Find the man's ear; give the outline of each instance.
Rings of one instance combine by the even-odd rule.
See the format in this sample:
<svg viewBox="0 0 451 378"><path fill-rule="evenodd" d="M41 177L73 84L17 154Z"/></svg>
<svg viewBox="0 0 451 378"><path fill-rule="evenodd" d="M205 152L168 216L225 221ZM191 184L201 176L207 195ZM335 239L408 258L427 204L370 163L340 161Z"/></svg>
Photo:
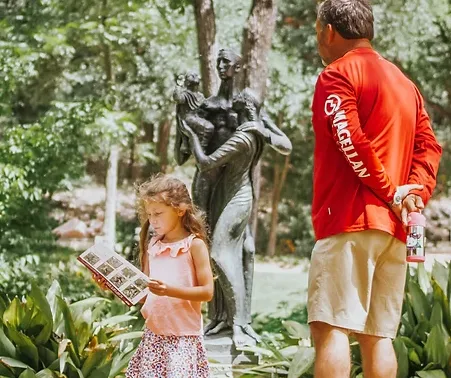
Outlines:
<svg viewBox="0 0 451 378"><path fill-rule="evenodd" d="M241 68L241 63L235 63L234 65L234 69L235 73L240 72Z"/></svg>
<svg viewBox="0 0 451 378"><path fill-rule="evenodd" d="M327 27L327 42L330 46L334 40L336 36L336 32L337 33L335 29L331 24L327 24L326 29Z"/></svg>
<svg viewBox="0 0 451 378"><path fill-rule="evenodd" d="M177 215L180 217L184 216L186 212L186 210L184 209L179 209Z"/></svg>

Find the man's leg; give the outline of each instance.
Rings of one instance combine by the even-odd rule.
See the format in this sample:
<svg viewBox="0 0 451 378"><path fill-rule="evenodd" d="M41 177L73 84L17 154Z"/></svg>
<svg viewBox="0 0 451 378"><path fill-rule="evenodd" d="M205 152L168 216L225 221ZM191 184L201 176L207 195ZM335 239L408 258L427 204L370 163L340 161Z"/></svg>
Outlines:
<svg viewBox="0 0 451 378"><path fill-rule="evenodd" d="M388 234L380 233L381 244L383 239L387 240L387 246L381 249L381 253L377 260L373 281L369 313L364 332L354 334L360 344L365 378L395 378L397 371L397 361L391 340L396 336L401 316L406 271L407 267L405 260L405 244Z"/></svg>
<svg viewBox="0 0 451 378"><path fill-rule="evenodd" d="M326 323L314 321L310 325L311 333L313 338L316 354L314 376L316 378L349 378L351 366L348 333L348 331L340 328L334 327Z"/></svg>
<svg viewBox="0 0 451 378"><path fill-rule="evenodd" d="M361 334L355 334L360 346L363 363L364 374L365 378L396 378L397 370L397 362L391 339Z"/></svg>

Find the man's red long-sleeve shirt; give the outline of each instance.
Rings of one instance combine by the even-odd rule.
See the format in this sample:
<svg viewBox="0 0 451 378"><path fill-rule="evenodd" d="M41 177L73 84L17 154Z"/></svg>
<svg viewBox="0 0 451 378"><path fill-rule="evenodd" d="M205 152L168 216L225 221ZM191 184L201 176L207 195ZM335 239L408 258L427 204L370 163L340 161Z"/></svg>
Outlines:
<svg viewBox="0 0 451 378"><path fill-rule="evenodd" d="M401 223L387 205L393 198L396 186L412 183L423 184L425 189L417 192L427 204L436 183L436 176L442 150L435 137L420 93L413 83L394 65L383 58L371 48L359 48L349 52L325 68L317 80L312 107L315 138L312 216L316 239L322 239L338 233L374 229L387 232L405 242L405 235Z"/></svg>

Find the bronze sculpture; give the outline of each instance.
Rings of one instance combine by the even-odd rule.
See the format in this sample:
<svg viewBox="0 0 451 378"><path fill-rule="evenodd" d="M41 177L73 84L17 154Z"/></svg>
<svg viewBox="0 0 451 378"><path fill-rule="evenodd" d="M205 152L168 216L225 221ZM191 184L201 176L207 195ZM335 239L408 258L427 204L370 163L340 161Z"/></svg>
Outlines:
<svg viewBox="0 0 451 378"><path fill-rule="evenodd" d="M234 345L239 346L252 344L260 339L251 326L251 301L255 247L249 224L253 203L253 187L252 176L253 170L261 156L264 145L268 144L283 154L291 153L291 144L289 140L270 119L261 107L261 103L248 88L239 93L235 84L235 78L240 68L241 58L231 50L219 50L217 62L217 70L222 82L217 95L206 99L195 110L195 116L212 125L214 130L208 144L202 142L202 135L190 125L191 119L186 120L184 115L178 112L178 138L186 143L188 139L190 148L196 160L197 168L192 190L195 203L205 211L210 229L212 263L218 278L215 284L214 298L209 305L209 317L211 322L205 328L205 335L216 334L232 330ZM182 165L187 158L186 152L183 159L176 159ZM175 155L180 157L180 143Z"/></svg>

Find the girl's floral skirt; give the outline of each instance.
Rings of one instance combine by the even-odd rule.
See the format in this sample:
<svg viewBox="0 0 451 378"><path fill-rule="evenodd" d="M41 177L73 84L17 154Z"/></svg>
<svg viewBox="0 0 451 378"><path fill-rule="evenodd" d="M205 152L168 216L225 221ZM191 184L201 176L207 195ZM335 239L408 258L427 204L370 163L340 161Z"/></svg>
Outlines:
<svg viewBox="0 0 451 378"><path fill-rule="evenodd" d="M156 335L146 328L142 340L130 361L126 373L126 378L210 378L209 366L202 336L168 336Z"/></svg>

